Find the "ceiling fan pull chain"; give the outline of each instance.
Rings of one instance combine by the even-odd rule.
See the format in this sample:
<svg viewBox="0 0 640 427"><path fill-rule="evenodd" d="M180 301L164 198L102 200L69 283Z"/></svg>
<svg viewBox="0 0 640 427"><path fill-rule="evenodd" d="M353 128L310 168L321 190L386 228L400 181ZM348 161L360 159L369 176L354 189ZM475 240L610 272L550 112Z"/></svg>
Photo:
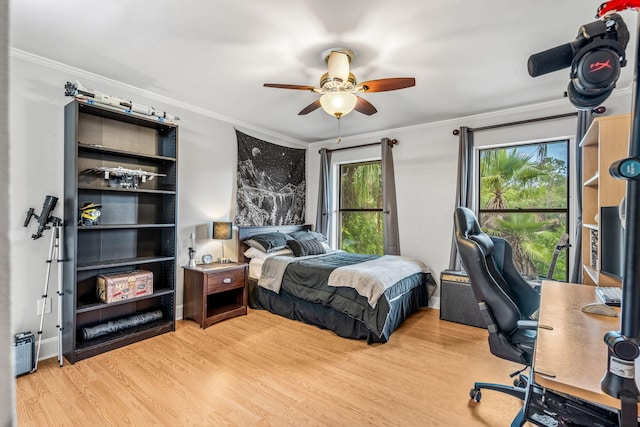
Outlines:
<svg viewBox="0 0 640 427"><path fill-rule="evenodd" d="M341 135L341 123L340 116L337 116L338 124L338 135L337 142L338 144L341 143L342 140Z"/></svg>

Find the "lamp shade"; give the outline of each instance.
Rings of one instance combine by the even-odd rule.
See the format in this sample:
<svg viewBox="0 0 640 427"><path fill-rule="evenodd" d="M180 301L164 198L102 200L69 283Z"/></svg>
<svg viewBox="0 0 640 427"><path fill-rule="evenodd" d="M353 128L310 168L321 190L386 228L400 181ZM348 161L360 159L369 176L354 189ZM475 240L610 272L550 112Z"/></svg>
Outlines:
<svg viewBox="0 0 640 427"><path fill-rule="evenodd" d="M213 222L213 234L212 238L218 240L227 240L232 239L232 222Z"/></svg>
<svg viewBox="0 0 640 427"><path fill-rule="evenodd" d="M320 103L324 111L333 116L339 118L353 111L357 103L357 97L351 93L345 92L331 92L323 94L320 98Z"/></svg>

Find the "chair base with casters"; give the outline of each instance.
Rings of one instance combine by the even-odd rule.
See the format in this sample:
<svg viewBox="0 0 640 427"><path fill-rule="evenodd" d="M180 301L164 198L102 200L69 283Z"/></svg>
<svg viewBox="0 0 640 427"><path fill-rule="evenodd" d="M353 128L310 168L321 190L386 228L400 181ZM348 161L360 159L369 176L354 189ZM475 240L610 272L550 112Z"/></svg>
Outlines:
<svg viewBox="0 0 640 427"><path fill-rule="evenodd" d="M518 398L525 401L527 389L526 387L511 386L499 384L491 383L480 382L476 382L470 392L470 398L476 402L480 402L482 395L481 389L491 390L501 392Z"/></svg>
<svg viewBox="0 0 640 427"><path fill-rule="evenodd" d="M471 399L476 402L480 402L482 395L481 389L490 390L501 392L518 398L524 402L526 402L529 388L527 381L525 387L503 385L492 383L476 382L473 389L471 389L470 394ZM511 426L514 427L520 427L524 425L525 420L525 412L526 404L522 404L524 405L513 420ZM514 384L521 380L514 381Z"/></svg>
<svg viewBox="0 0 640 427"><path fill-rule="evenodd" d="M518 324L522 329L518 331L519 338L512 337L520 346L515 347L510 340L506 340L504 336L497 333L497 327L495 319L492 315L486 303L482 302L478 304L482 318L488 326L490 347L491 352L499 357L514 361L519 361L527 366L511 374L510 377L518 376L513 382L512 386L502 384L482 382L475 382L473 387L470 391L470 398L476 402L480 402L482 397L482 389L500 392L517 398L523 401L523 407L518 413L512 422L511 427L521 427L525 421L525 409L530 386L529 381L530 376L522 375L523 371L530 370L531 358L536 335L537 325L536 321L519 321Z"/></svg>

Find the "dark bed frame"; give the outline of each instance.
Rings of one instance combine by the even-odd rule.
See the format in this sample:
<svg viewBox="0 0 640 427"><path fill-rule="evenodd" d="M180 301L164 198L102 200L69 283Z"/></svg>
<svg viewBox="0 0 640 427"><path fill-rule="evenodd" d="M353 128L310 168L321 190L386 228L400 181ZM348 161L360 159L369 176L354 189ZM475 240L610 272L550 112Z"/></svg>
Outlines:
<svg viewBox="0 0 640 427"><path fill-rule="evenodd" d="M256 279L249 279L249 303L251 308L258 309L264 309L281 316L330 330L342 337L365 340L370 344L386 342L391 334L406 318L419 309L426 306L430 295L435 288L435 283L429 273L426 278L425 286L416 288L396 300L389 314L390 319L385 328L383 336L379 337L374 334L361 322L333 309L320 304L316 304L301 300L285 293L277 294L265 289L258 287ZM291 225L287 226L264 226L238 227L238 262L250 262L243 254L248 248L244 241L259 234L271 232L289 233L304 230L312 230L312 225ZM427 290L430 284L431 288Z"/></svg>

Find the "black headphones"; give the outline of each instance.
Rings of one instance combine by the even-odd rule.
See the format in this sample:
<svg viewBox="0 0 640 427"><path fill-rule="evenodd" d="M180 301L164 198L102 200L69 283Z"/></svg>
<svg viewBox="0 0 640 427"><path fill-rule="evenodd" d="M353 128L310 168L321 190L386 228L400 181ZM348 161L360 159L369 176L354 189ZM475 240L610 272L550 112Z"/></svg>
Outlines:
<svg viewBox="0 0 640 427"><path fill-rule="evenodd" d="M578 51L574 57L571 66L570 82L568 86L567 95L571 103L579 109L590 109L598 106L606 100L616 86L616 82L620 74L620 68L626 66L625 47L615 39L599 38L588 44Z"/></svg>

